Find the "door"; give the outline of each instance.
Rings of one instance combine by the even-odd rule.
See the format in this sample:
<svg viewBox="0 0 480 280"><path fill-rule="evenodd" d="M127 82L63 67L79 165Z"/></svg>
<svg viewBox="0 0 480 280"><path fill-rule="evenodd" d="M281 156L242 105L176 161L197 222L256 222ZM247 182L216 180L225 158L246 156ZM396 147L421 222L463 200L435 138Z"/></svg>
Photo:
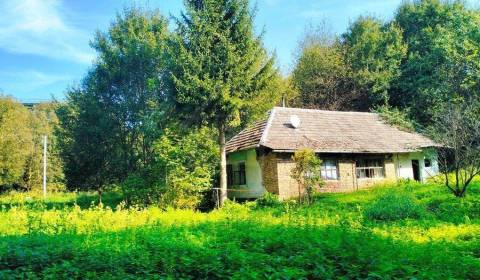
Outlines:
<svg viewBox="0 0 480 280"><path fill-rule="evenodd" d="M419 160L412 160L413 176L415 181L421 181L420 171L420 167Z"/></svg>

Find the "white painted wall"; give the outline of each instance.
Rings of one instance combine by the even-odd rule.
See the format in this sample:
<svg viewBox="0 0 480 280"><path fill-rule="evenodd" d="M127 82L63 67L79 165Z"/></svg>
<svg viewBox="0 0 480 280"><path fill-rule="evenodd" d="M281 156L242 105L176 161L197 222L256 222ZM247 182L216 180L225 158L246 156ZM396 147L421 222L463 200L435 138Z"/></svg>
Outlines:
<svg viewBox="0 0 480 280"><path fill-rule="evenodd" d="M254 148L249 150L236 152L228 155L227 162L229 164L238 164L238 162L245 162L246 172L246 185L240 186L235 186L235 188L229 188L228 195L229 197L244 198L256 198L262 196L265 191L265 189L262 184L262 178L261 169L256 157L256 152Z"/></svg>
<svg viewBox="0 0 480 280"><path fill-rule="evenodd" d="M420 174L422 181L424 181L429 178L438 174L439 172L437 154L434 150L428 149L421 152L412 153L394 154L394 160L397 170L397 177L405 179L413 179L413 173L412 160L418 160L420 165ZM425 159L430 159L431 163L431 167L425 167Z"/></svg>

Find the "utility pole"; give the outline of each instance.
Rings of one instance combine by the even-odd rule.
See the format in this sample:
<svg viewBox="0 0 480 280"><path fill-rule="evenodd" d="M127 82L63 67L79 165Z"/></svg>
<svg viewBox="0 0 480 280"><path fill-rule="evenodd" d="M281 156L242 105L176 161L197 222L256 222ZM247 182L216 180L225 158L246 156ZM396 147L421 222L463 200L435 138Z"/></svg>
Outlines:
<svg viewBox="0 0 480 280"><path fill-rule="evenodd" d="M45 134L43 141L44 142L43 157L43 195L44 199L46 199L47 193L47 180L46 182L47 176L47 137Z"/></svg>

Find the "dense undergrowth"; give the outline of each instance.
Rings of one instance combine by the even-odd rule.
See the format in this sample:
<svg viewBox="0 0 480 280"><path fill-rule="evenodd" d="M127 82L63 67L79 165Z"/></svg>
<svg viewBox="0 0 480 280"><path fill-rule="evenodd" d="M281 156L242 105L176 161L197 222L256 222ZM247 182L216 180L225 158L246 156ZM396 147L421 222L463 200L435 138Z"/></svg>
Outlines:
<svg viewBox="0 0 480 280"><path fill-rule="evenodd" d="M0 279L93 279L136 279L140 278L157 279L172 278L223 279L227 277L241 279L334 279L338 278L373 279L480 279L480 184L476 182L468 196L462 199L455 198L442 187L408 183L392 186L380 186L374 189L347 194L319 194L311 206L297 205L294 201L279 203L272 197L244 204L229 203L224 209L205 213L183 210L162 210L158 208L125 208L117 194L110 194L104 199L106 206L100 207L91 202L96 197L86 194L58 194L44 202L33 194L11 194L0 197Z"/></svg>

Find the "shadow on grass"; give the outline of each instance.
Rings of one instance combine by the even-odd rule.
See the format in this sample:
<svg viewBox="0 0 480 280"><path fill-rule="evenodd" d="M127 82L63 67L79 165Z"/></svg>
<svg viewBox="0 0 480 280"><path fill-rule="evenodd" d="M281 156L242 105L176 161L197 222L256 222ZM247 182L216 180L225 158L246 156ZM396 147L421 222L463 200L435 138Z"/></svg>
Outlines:
<svg viewBox="0 0 480 280"><path fill-rule="evenodd" d="M227 278L246 279L395 279L480 279L479 242L469 249L449 244L432 242L427 244L394 241L365 231L355 231L339 226L315 227L311 226L267 225L248 220L206 222L194 225L178 225L171 227L156 226L136 228L118 232L102 233L91 235L76 235L64 234L55 236L37 235L0 238L0 279L27 278L57 278L80 279L84 278L133 279L138 278L161 279L165 278L202 279L223 279Z"/></svg>

